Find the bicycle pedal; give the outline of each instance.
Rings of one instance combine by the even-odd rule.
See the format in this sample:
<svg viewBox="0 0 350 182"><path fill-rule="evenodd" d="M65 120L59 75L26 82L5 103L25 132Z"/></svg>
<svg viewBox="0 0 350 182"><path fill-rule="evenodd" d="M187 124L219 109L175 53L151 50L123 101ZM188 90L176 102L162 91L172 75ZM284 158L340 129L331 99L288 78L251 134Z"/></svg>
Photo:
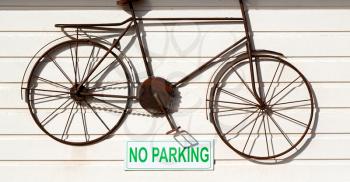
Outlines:
<svg viewBox="0 0 350 182"><path fill-rule="evenodd" d="M180 126L178 127L173 129L165 133L168 135L173 134L171 133L177 132L175 134L178 132L181 127Z"/></svg>
<svg viewBox="0 0 350 182"><path fill-rule="evenodd" d="M176 141L183 147L186 148L193 147L199 144L199 143L190 133L185 130L180 130L182 131L178 131L173 135L175 136L173 136Z"/></svg>

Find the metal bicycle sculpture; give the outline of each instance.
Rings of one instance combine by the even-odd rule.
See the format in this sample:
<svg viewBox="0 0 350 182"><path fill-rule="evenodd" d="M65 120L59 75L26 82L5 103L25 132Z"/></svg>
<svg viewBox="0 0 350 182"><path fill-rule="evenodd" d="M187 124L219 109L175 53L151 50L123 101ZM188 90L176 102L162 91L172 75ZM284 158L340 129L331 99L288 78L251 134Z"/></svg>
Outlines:
<svg viewBox="0 0 350 182"><path fill-rule="evenodd" d="M214 65L222 63L211 79L207 96L207 106L209 118L223 142L234 151L244 157L261 160L277 158L293 150L299 145L310 129L314 112L314 100L310 84L302 73L284 59L283 55L277 52L254 49L247 13L243 0L239 0L242 18L144 18L136 16L132 2L128 2L132 17L120 23L102 24L57 24L56 27L65 28L73 28L77 30L77 36L73 39L58 44L50 48L36 60L34 66L29 75L27 85L22 87L25 91L25 98L33 118L42 131L54 139L65 144L81 146L93 144L105 139L119 128L129 113L132 102L139 102L143 109L154 115L165 116L172 129L166 134L181 134L182 130L176 124L171 115L174 111L172 106L179 88L195 77ZM176 83L171 83L165 79L154 76L140 32L140 21L180 22L184 21L224 23L242 24L246 35ZM130 67L123 61L119 43L124 36L132 30L139 44L148 78L138 86L137 93L133 93L134 81L130 72ZM118 27L126 26L110 47L91 38L79 38L79 29L100 29L112 26ZM239 47L247 49L232 58L231 53L236 52Z"/></svg>

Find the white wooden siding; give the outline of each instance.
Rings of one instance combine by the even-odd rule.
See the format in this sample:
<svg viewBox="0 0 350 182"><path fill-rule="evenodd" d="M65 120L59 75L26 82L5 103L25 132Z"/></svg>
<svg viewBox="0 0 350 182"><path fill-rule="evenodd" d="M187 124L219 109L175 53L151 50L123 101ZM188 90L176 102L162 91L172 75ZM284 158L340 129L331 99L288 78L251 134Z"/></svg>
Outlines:
<svg viewBox="0 0 350 182"><path fill-rule="evenodd" d="M122 21L130 15L114 5L116 0L0 0L0 181L162 181L177 181L182 180L205 181L224 180L249 181L350 181L350 175L350 52L350 0L248 0L250 16L257 48L274 50L284 53L288 58L311 82L317 98L319 109L315 135L303 151L292 160L276 165L259 164L242 158L227 148L216 135L214 128L205 116L205 95L207 85L214 68L191 81L187 87L181 88L182 101L179 112L174 115L176 122L191 133L198 139L216 139L215 157L216 162L214 171L202 172L124 172L123 165L125 141L136 139L172 139L163 134L170 128L164 118L143 117L132 113L112 138L95 145L86 147L72 147L61 144L46 136L36 125L30 115L25 102L21 98L21 80L27 64L38 49L52 40L63 36L62 32L53 26L56 23L101 23ZM194 25L180 26L168 25L166 26L146 26L147 42L152 57L155 74L175 81L194 69L239 38L243 33L241 26L223 25ZM230 0L145 0L136 6L137 14L147 17L195 17L208 16L215 17L240 15L237 5ZM135 64L141 79L146 77L138 46L133 46L125 52ZM145 113L138 104L133 104L135 113ZM128 36L121 44L125 45L132 37Z"/></svg>

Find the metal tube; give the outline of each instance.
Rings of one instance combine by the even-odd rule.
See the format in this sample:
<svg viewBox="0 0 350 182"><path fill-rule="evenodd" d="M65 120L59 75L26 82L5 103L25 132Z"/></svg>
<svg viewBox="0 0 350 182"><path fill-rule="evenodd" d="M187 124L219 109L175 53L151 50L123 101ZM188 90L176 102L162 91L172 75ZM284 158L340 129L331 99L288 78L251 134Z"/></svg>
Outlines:
<svg viewBox="0 0 350 182"><path fill-rule="evenodd" d="M102 26L104 27L109 26L120 26L125 24L133 20L131 19L133 18L128 18L128 19L123 21L119 23L113 23L97 24L56 24L55 27L62 28L88 28Z"/></svg>
<svg viewBox="0 0 350 182"><path fill-rule="evenodd" d="M144 47L143 42L141 38L139 26L137 21L134 9L132 3L132 1L129 1L129 5L132 13L132 16L135 26L136 33L138 40L142 55L144 63L147 73L148 77L152 77L153 75L153 73L148 62L146 52Z"/></svg>
<svg viewBox="0 0 350 182"><path fill-rule="evenodd" d="M214 57L198 68L191 73L186 76L176 83L173 85L176 87L181 84L188 81L194 77L198 74L202 72L202 70L206 69L208 67L217 59L232 49L238 46L246 40L248 39L245 37L239 40L231 46L224 50L220 53Z"/></svg>
<svg viewBox="0 0 350 182"><path fill-rule="evenodd" d="M138 21L217 21L232 22L236 22L243 23L243 19L242 18L228 17L208 17L188 18L140 18L136 17L134 18ZM92 24L56 24L55 27L62 28L88 28L101 27L120 26L125 24L131 21L133 21L133 18L131 17L119 23L112 23Z"/></svg>
<svg viewBox="0 0 350 182"><path fill-rule="evenodd" d="M118 38L115 43L117 44L115 45L118 45L120 41L125 35L129 30L131 26L132 22L131 21L127 27L126 27Z"/></svg>
<svg viewBox="0 0 350 182"><path fill-rule="evenodd" d="M136 17L134 18L138 21L213 21L222 22L220 21L227 22L234 22L243 23L243 19L241 18L227 17L223 18L217 17L218 18L209 17L189 18L140 18ZM128 19L118 23L112 23L92 24L56 24L55 27L62 28L92 28L103 27L120 26L125 24L131 21L133 21L133 17L129 18Z"/></svg>
<svg viewBox="0 0 350 182"><path fill-rule="evenodd" d="M136 18L137 20L152 21L234 21L243 22L243 18L227 17L200 17L196 18Z"/></svg>
<svg viewBox="0 0 350 182"><path fill-rule="evenodd" d="M262 104L261 98L260 100L259 97L255 84L254 68L253 64L252 55L253 48L251 43L252 41L250 34L250 28L248 22L248 20L244 3L243 4L243 0L239 0L239 2L243 19L244 21L244 27L247 39L248 39L246 44L247 48L247 52L249 57L250 65L250 70L252 85L254 96L259 103ZM259 76L258 74L257 76Z"/></svg>

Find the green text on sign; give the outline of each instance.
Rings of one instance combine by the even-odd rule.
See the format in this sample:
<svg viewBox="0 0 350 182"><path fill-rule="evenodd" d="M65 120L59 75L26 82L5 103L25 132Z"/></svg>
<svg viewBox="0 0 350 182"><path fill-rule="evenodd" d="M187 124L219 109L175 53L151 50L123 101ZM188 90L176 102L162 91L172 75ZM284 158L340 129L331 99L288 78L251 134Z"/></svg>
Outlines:
<svg viewBox="0 0 350 182"><path fill-rule="evenodd" d="M201 142L197 145L192 147L184 148L174 141L133 141L127 143L127 155L125 160L126 170L212 170L213 166L213 148L212 150L213 142L211 141L207 141Z"/></svg>

